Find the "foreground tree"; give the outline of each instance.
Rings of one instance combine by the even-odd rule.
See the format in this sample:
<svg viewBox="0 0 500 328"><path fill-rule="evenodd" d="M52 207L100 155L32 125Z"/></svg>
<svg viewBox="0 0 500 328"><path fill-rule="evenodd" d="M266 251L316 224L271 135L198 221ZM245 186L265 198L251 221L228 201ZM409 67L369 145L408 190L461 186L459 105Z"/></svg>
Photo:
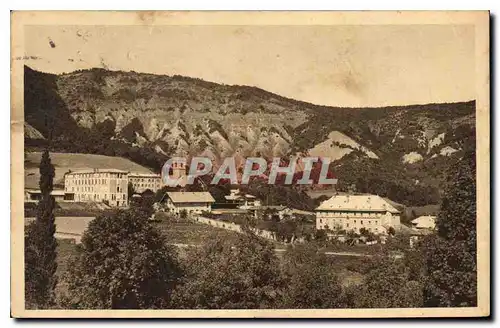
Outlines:
<svg viewBox="0 0 500 328"><path fill-rule="evenodd" d="M283 275L286 288L284 292L281 307L302 309L313 308L335 308L342 307L342 289L337 277L334 273L334 268L328 261L325 254L319 251L319 247L309 243L304 244L298 244L293 247L289 247L284 255L283 262Z"/></svg>
<svg viewBox="0 0 500 328"><path fill-rule="evenodd" d="M471 306L477 306L477 290L476 257L474 253L469 250L463 241L450 241L438 238L431 238L426 241L425 247L427 251L426 261L427 273L427 281L424 292L424 305L427 307L448 307Z"/></svg>
<svg viewBox="0 0 500 328"><path fill-rule="evenodd" d="M404 259L396 259L385 256L371 260L375 263L372 268L364 278L362 284L349 286L344 294L345 302L348 307L359 308L396 308L422 307L422 281L416 278L412 269Z"/></svg>
<svg viewBox="0 0 500 328"><path fill-rule="evenodd" d="M25 228L25 295L27 308L47 308L54 304L54 292L57 282L56 272L57 266L56 260L57 250L56 252L57 242L54 236L56 229L54 213L55 201L51 193L53 189L53 180L55 173L54 167L51 162L48 150L46 149L42 156L40 164L40 179L39 184L41 192L41 199L38 204L36 220Z"/></svg>
<svg viewBox="0 0 500 328"><path fill-rule="evenodd" d="M451 170L449 174L448 182L437 223L438 236L427 240L425 246L427 250L427 268L428 280L425 290L425 306L477 306L477 266L476 227L476 165L474 152L467 152L463 157Z"/></svg>
<svg viewBox="0 0 500 328"><path fill-rule="evenodd" d="M278 260L275 254L272 244L248 232L238 236L237 241L225 240L217 237L211 238L200 248L192 250L187 257L185 265L186 274L181 285L176 290L174 299L178 307L185 308L232 309L246 309L271 308L275 307L280 296L281 283Z"/></svg>
<svg viewBox="0 0 500 328"><path fill-rule="evenodd" d="M133 209L128 211L120 210L109 216L101 216L92 221L82 239L82 243L78 250L78 254L69 268L65 281L68 286L68 293L64 301L64 307L71 307L97 309L141 309L162 308L170 306L170 295L180 275L179 265L175 251L167 245L164 239L148 221L143 211Z"/></svg>

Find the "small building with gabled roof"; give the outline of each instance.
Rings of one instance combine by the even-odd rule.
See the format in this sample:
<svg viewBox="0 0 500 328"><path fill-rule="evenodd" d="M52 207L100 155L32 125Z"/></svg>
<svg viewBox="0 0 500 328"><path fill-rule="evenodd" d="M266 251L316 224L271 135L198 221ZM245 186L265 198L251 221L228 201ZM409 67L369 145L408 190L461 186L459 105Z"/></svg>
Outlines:
<svg viewBox="0 0 500 328"><path fill-rule="evenodd" d="M425 215L416 218L410 222L412 223L414 228L419 229L428 229L432 230L435 229L436 225L436 216Z"/></svg>
<svg viewBox="0 0 500 328"><path fill-rule="evenodd" d="M209 192L167 192L167 199L166 206L169 211L178 214L185 210L187 214L188 213L193 213L200 214L204 211L211 212L211 207L215 200Z"/></svg>

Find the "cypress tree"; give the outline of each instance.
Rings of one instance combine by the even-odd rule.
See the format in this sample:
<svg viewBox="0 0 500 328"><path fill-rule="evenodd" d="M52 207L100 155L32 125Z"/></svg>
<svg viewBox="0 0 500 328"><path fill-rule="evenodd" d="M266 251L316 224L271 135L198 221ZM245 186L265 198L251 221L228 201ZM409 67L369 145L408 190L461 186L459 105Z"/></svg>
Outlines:
<svg viewBox="0 0 500 328"><path fill-rule="evenodd" d="M36 220L25 228L25 299L27 308L47 308L54 304L54 290L57 282L56 271L57 266L56 259L56 251L57 243L54 234L56 229L54 213L55 201L51 193L53 189L53 180L55 173L54 167L51 162L48 150L47 148L43 153L40 165L40 179L39 184L41 192L41 198L38 204Z"/></svg>

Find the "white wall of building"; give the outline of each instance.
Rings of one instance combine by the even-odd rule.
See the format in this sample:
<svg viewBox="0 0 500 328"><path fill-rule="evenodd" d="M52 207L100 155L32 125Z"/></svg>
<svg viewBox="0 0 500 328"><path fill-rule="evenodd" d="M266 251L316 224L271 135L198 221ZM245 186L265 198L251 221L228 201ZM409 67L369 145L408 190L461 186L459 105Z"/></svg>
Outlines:
<svg viewBox="0 0 500 328"><path fill-rule="evenodd" d="M316 211L316 227L318 230L327 228L334 231L336 228L347 231L352 230L359 233L360 229L364 228L373 233L383 233L386 231L385 226L391 226L397 229L400 225L400 216L389 212L358 212Z"/></svg>
<svg viewBox="0 0 500 328"><path fill-rule="evenodd" d="M95 171L73 172L67 173L65 176L65 193L74 193L74 201L79 202L106 202L111 206L116 206L120 207L124 206L128 206L128 191L127 187L128 183L128 179L127 172L118 172L103 170L93 170Z"/></svg>
<svg viewBox="0 0 500 328"><path fill-rule="evenodd" d="M150 191L155 192L162 188L161 176L156 174L134 174L130 173L128 176L129 182L133 184L134 189L137 193L141 193L147 190L152 190Z"/></svg>
<svg viewBox="0 0 500 328"><path fill-rule="evenodd" d="M169 211L177 214L181 213L184 209L188 214L191 213L200 214L205 211L206 212L211 212L211 203L206 203L202 202L198 203L174 203L169 199L167 202L167 207Z"/></svg>

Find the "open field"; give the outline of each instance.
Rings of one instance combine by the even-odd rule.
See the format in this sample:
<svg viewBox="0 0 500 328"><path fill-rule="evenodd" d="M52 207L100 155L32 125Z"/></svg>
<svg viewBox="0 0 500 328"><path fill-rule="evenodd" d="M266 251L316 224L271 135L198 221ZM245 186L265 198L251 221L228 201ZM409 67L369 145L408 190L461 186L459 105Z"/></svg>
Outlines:
<svg viewBox="0 0 500 328"><path fill-rule="evenodd" d="M154 223L156 226L167 238L168 243L174 244L197 245L201 244L206 238L213 237L215 235L225 239L236 239L238 232L230 231L220 228L213 227L209 225L198 223L185 219L185 220L177 218L163 218Z"/></svg>
<svg viewBox="0 0 500 328"><path fill-rule="evenodd" d="M50 152L51 161L55 168L55 173L54 184L59 185L63 184L64 174L70 170L74 171L78 170L99 168L100 169L113 168L127 171L131 171L145 173L150 173L150 170L125 158L100 155L71 153L56 153ZM40 177L39 168L42 152L30 152L25 154L25 188L38 188L39 179Z"/></svg>

